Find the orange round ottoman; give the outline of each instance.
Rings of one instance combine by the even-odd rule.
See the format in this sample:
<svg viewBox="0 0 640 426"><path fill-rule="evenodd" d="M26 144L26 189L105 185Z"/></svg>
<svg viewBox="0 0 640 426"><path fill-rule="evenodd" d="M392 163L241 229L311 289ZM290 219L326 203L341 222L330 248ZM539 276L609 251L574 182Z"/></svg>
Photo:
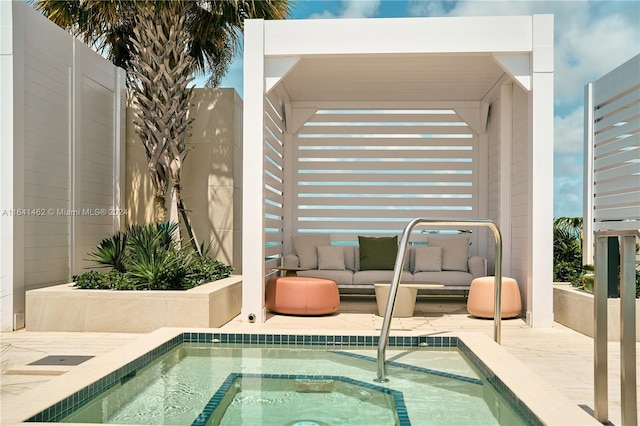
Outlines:
<svg viewBox="0 0 640 426"><path fill-rule="evenodd" d="M467 303L467 307L468 313L476 317L483 318L494 318L495 311L494 304L494 289L495 277L476 277L471 283ZM510 318L519 316L522 308L520 294L517 281L514 278L502 277L501 306L501 318Z"/></svg>
<svg viewBox="0 0 640 426"><path fill-rule="evenodd" d="M265 291L266 295L265 305L267 309L276 313L298 315L321 315L334 313L338 310L340 303L339 291L336 282L332 280L325 279L294 276L296 277L276 277L270 278L267 282Z"/></svg>

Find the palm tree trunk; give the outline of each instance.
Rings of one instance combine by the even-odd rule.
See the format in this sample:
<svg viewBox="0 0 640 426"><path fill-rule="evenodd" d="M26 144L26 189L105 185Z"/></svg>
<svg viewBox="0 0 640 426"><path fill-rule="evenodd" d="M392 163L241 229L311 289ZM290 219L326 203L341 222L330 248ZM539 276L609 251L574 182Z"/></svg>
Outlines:
<svg viewBox="0 0 640 426"><path fill-rule="evenodd" d="M163 195L154 195L154 216L156 222L166 222L167 220L166 197Z"/></svg>
<svg viewBox="0 0 640 426"><path fill-rule="evenodd" d="M179 219L187 232L189 240L193 248L198 254L202 255L198 241L196 236L193 230L191 222L184 204L183 200L181 196L181 186L179 182L180 177L176 177L176 179L172 187L172 200L176 207L179 215Z"/></svg>

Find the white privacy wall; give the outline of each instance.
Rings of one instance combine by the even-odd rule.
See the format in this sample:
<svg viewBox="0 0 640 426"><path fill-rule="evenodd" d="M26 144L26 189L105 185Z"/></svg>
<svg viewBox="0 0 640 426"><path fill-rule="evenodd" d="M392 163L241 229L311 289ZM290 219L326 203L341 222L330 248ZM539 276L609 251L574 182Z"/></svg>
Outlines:
<svg viewBox="0 0 640 426"><path fill-rule="evenodd" d="M2 42L0 46L2 126L1 130L2 194L0 198L0 227L2 234L0 245L1 270L0 329L9 331L24 324L24 298L27 290L70 281L72 274L83 272L86 255L102 238L120 228L120 216L116 210L120 204L121 180L120 165L123 152L119 149L122 138L120 118L123 113L124 73L22 2L0 2L0 16Z"/></svg>

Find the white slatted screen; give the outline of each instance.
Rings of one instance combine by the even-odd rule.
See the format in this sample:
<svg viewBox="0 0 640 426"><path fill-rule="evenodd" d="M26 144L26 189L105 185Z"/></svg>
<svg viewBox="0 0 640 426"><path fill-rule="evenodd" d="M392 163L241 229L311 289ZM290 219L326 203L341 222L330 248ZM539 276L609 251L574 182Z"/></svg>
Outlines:
<svg viewBox="0 0 640 426"><path fill-rule="evenodd" d="M399 235L406 224L415 217L473 218L477 216L477 176L478 138L466 123L451 110L336 110L324 109L316 112L295 136L293 207L294 213L294 233L331 233L335 242L346 244L356 244L358 235Z"/></svg>
<svg viewBox="0 0 640 426"><path fill-rule="evenodd" d="M593 84L592 100L593 128L592 140L593 152L593 210L594 230L632 230L640 228L640 54Z"/></svg>
<svg viewBox="0 0 640 426"><path fill-rule="evenodd" d="M283 253L284 225L284 132L283 113L277 108L278 103L267 96L265 102L264 157L265 185L264 191L265 207L265 267L267 272L280 264L280 259Z"/></svg>

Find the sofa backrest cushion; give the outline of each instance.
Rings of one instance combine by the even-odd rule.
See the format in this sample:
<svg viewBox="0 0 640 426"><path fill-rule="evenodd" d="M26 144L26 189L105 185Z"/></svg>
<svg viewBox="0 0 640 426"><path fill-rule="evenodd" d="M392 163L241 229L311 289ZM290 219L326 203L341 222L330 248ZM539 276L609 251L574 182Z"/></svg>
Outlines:
<svg viewBox="0 0 640 426"><path fill-rule="evenodd" d="M317 246L331 246L330 234L301 234L292 237L293 253L298 256L299 262L299 266L304 268L317 269L318 267L318 261Z"/></svg>
<svg viewBox="0 0 640 426"><path fill-rule="evenodd" d="M345 252L342 246L317 246L318 262L318 270L345 270Z"/></svg>
<svg viewBox="0 0 640 426"><path fill-rule="evenodd" d="M413 272L438 272L442 270L442 247L436 246L421 246L415 248L415 264Z"/></svg>
<svg viewBox="0 0 640 426"><path fill-rule="evenodd" d="M469 244L470 237L466 236L432 236L430 235L427 240L428 246L435 247L442 247L442 270L464 271L468 272Z"/></svg>
<svg viewBox="0 0 640 426"><path fill-rule="evenodd" d="M360 270L393 270L398 250L397 240L397 236L389 237L370 237L358 236L359 243L360 261Z"/></svg>

